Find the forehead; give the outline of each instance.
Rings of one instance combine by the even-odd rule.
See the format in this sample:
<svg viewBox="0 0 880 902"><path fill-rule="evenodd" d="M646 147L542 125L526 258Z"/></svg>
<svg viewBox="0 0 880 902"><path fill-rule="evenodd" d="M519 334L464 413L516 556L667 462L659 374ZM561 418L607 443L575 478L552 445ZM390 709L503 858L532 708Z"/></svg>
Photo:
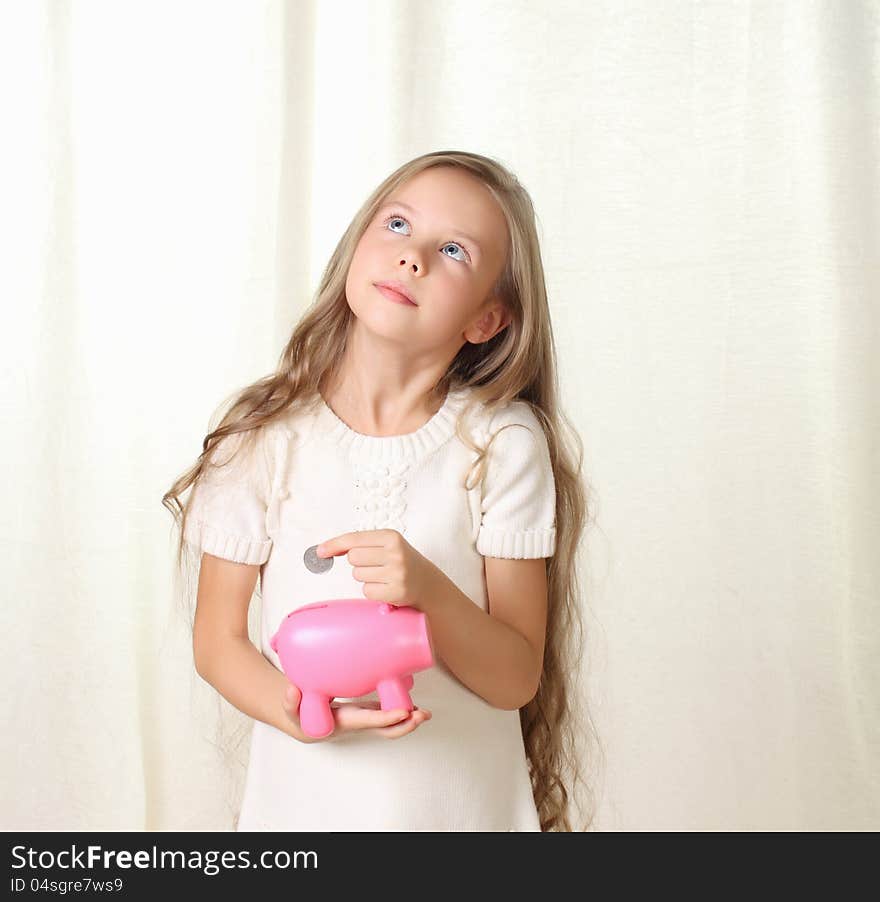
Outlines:
<svg viewBox="0 0 880 902"><path fill-rule="evenodd" d="M410 177L393 189L381 209L396 205L412 219L415 227L435 230L447 238L461 238L488 260L505 258L508 240L508 230L505 216L498 202L483 181L471 174L452 167L438 166L423 170Z"/></svg>

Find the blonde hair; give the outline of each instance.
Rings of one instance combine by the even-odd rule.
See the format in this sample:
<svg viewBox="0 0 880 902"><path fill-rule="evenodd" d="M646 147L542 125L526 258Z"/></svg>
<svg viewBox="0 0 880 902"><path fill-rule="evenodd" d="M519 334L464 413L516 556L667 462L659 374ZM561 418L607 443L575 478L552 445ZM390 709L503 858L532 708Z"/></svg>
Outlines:
<svg viewBox="0 0 880 902"><path fill-rule="evenodd" d="M505 216L510 238L508 259L493 289L510 314L510 324L485 343L465 343L435 388L437 398L465 385L473 391L456 427L456 435L476 453L474 485L483 482L487 450L462 431L462 422L476 405L484 404L489 415L512 399L527 402L545 431L556 488L556 543L554 555L547 559L548 610L543 669L537 694L519 713L533 791L542 831L573 830L571 810L578 781L586 788L583 830L589 830L594 818L594 793L581 773L581 760L593 762L593 744L602 752L586 704L574 705L575 677L583 658L583 626L580 615L579 544L587 523L587 489L581 474L584 444L559 406L555 351L534 209L529 195L514 175L494 159L463 151L439 151L421 155L393 171L367 198L339 241L321 277L315 299L297 323L274 373L239 391L217 427L203 439L203 450L195 464L178 478L162 499L180 529L176 564L181 570L185 553L184 530L187 512L179 497L198 480L214 447L224 437L243 432L242 445L273 421L309 404L333 381L344 350L353 315L344 296L347 273L358 241L386 198L416 174L435 166L453 167L477 177L491 193Z"/></svg>

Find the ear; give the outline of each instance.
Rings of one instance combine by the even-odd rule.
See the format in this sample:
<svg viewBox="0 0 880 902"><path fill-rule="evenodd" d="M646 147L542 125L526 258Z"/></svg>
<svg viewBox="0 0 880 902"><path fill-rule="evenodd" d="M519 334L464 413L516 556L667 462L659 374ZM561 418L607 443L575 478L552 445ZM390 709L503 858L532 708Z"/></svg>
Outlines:
<svg viewBox="0 0 880 902"><path fill-rule="evenodd" d="M465 329L463 336L466 341L474 344L486 342L509 325L511 318L510 314L502 302L489 299L489 308L482 313Z"/></svg>

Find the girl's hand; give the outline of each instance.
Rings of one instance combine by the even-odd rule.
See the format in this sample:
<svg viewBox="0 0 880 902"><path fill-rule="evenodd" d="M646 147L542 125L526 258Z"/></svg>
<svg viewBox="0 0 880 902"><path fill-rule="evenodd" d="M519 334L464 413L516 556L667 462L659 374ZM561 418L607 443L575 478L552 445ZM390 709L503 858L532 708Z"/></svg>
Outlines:
<svg viewBox="0 0 880 902"><path fill-rule="evenodd" d="M346 553L349 563L353 565L352 577L364 583L363 594L368 599L415 607L426 613L439 581L445 577L444 573L408 543L396 529L382 529L350 532L327 540L318 545L315 552L320 559Z"/></svg>
<svg viewBox="0 0 880 902"><path fill-rule="evenodd" d="M383 738L395 739L413 731L432 716L430 711L417 708L410 712L398 710L382 711L378 702L367 702L362 705L351 702L331 704L335 725L334 730L327 737L315 738L306 735L303 731L297 714L301 697L299 689L294 684L288 684L282 700L282 705L287 715L293 723L295 737L303 742L310 743L332 740L345 733L364 730L372 730Z"/></svg>

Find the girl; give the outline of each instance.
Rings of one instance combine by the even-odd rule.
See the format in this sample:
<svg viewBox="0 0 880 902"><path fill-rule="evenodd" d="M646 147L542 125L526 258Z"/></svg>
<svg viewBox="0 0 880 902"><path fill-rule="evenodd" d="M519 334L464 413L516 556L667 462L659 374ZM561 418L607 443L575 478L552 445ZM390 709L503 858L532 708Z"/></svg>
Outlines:
<svg viewBox="0 0 880 902"><path fill-rule="evenodd" d="M297 325L274 373L240 392L216 429L207 434L199 460L162 498L180 528L178 566L187 544L200 556L193 643L197 672L254 722L238 830L572 830L569 790L579 777L572 681L579 654L575 556L586 518L586 492L579 478L583 446L573 428L579 462L562 441L551 327L532 202L515 177L493 159L465 152L434 152L415 158L390 175L363 204L333 253L314 302ZM332 735L316 741L303 734L297 715L300 694L287 680L269 641L288 612L314 601L358 597L416 606L429 616L436 665L414 675L413 712L380 710L377 694L335 701ZM262 602L259 652L248 638L248 608L259 575ZM178 499L192 485L185 507Z"/></svg>

